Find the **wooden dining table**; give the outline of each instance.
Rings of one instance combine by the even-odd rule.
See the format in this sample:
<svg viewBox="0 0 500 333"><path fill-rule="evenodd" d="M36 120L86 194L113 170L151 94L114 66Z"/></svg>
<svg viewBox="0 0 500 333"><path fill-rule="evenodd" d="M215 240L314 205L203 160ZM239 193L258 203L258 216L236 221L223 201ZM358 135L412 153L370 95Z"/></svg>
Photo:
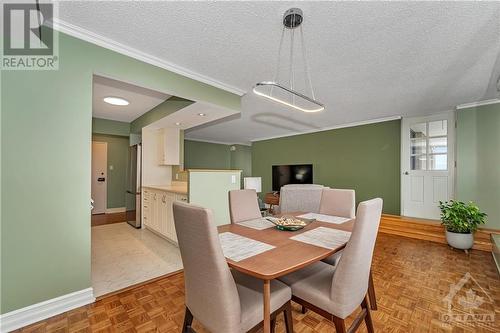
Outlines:
<svg viewBox="0 0 500 333"><path fill-rule="evenodd" d="M355 220L353 219L340 224L336 224L323 222L317 220L309 224L301 230L295 231L281 231L273 227L262 230L258 230L240 225L236 224L223 225L218 227L218 233L229 232L274 246L274 248L259 254L237 262L227 258L227 263L231 268L259 279L263 280L263 319L264 333L270 333L271 329L270 314L271 316L270 301L270 288L271 280L276 279L326 258L344 248L346 243L340 245L333 249L329 249L290 239L292 237L307 231L320 227L324 227L348 231L352 231ZM303 212L286 213L286 215L298 216L304 214Z"/></svg>

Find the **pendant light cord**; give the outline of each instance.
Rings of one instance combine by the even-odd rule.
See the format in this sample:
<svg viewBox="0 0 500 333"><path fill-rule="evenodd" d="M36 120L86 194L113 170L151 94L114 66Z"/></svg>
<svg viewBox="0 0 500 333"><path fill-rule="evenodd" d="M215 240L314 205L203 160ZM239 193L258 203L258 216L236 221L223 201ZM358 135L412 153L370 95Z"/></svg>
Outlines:
<svg viewBox="0 0 500 333"><path fill-rule="evenodd" d="M300 34L301 50L305 74L304 79L304 92L309 88L312 98L315 99L315 95L310 74L309 67L306 56L306 50L305 41L303 33L302 25L299 26ZM290 52L289 57L290 61L289 70L289 83L291 90L294 90L294 73L293 69L294 49L295 30L293 27L290 32ZM282 48L284 39L285 31L285 25L282 29L279 45L278 54L276 65L276 71L274 77L274 82L279 83L279 77L281 62ZM274 87L271 87L271 96L274 89ZM293 19L295 23L295 13ZM295 96L292 96L293 101Z"/></svg>
<svg viewBox="0 0 500 333"><path fill-rule="evenodd" d="M300 28L301 41L302 53L303 63L304 61L305 76L309 84L309 86L311 93L312 99L316 100L315 99L315 94L313 89L311 77L307 60L306 55L306 50L304 38L303 33L302 25L298 28ZM307 82L306 85L307 87Z"/></svg>
<svg viewBox="0 0 500 333"><path fill-rule="evenodd" d="M277 61L277 66L274 78L274 82L278 82L280 66L281 53L283 41L284 40L285 28L286 27L283 27L280 39L278 54Z"/></svg>

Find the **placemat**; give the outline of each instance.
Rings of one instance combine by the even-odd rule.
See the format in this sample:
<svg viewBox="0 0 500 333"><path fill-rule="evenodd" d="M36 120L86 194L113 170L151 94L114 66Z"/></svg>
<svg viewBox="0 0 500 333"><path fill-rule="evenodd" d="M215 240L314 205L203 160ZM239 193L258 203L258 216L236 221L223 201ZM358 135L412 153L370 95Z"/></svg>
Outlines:
<svg viewBox="0 0 500 333"><path fill-rule="evenodd" d="M345 244L350 238L351 232L324 227L319 227L314 229L310 230L296 236L289 238L294 240L329 249L334 249Z"/></svg>
<svg viewBox="0 0 500 333"><path fill-rule="evenodd" d="M241 222L237 223L239 225L258 230L262 230L276 226L274 224L264 218L260 218L258 219L254 219Z"/></svg>
<svg viewBox="0 0 500 333"><path fill-rule="evenodd" d="M222 248L225 257L237 262L259 254L275 248L274 246L242 236L229 232L225 232L218 235Z"/></svg>
<svg viewBox="0 0 500 333"><path fill-rule="evenodd" d="M313 213L307 213L296 217L300 218L309 219L314 219L318 221L335 224L342 224L352 219L349 218L341 217L330 215L321 214Z"/></svg>

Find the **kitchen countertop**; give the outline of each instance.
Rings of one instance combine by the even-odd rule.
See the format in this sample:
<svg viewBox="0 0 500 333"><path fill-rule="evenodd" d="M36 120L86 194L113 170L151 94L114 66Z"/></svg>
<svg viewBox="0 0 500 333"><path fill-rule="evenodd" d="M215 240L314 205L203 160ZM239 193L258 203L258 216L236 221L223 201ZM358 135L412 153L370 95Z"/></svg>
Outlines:
<svg viewBox="0 0 500 333"><path fill-rule="evenodd" d="M187 183L186 181L184 185L182 182L177 182L177 183L169 185L151 185L143 186L143 188L147 188L165 191L168 192L172 192L174 193L187 195L188 193Z"/></svg>

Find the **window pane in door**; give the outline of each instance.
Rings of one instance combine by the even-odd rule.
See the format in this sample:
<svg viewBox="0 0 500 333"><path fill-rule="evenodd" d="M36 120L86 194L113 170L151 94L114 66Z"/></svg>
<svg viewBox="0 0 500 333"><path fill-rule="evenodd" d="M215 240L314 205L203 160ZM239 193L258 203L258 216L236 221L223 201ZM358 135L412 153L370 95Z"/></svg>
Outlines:
<svg viewBox="0 0 500 333"><path fill-rule="evenodd" d="M410 144L410 153L411 155L415 155L426 154L426 144L427 144L425 139L421 139L415 138L417 139L411 139Z"/></svg>
<svg viewBox="0 0 500 333"><path fill-rule="evenodd" d="M410 157L410 164L411 170L426 170L426 155L416 155Z"/></svg>
<svg viewBox="0 0 500 333"><path fill-rule="evenodd" d="M430 138L429 141L429 153L447 153L447 137L440 137L436 138Z"/></svg>
<svg viewBox="0 0 500 333"><path fill-rule="evenodd" d="M447 134L447 120L440 120L438 121L433 121L428 123L429 125L428 130L429 128L429 137L440 136L446 136Z"/></svg>
<svg viewBox="0 0 500 333"><path fill-rule="evenodd" d="M426 123L425 122L423 123L412 124L410 127L410 137L411 139L420 138L425 138L427 135Z"/></svg>
<svg viewBox="0 0 500 333"><path fill-rule="evenodd" d="M433 155L428 155L429 159L429 170L447 170L447 154L437 154Z"/></svg>

